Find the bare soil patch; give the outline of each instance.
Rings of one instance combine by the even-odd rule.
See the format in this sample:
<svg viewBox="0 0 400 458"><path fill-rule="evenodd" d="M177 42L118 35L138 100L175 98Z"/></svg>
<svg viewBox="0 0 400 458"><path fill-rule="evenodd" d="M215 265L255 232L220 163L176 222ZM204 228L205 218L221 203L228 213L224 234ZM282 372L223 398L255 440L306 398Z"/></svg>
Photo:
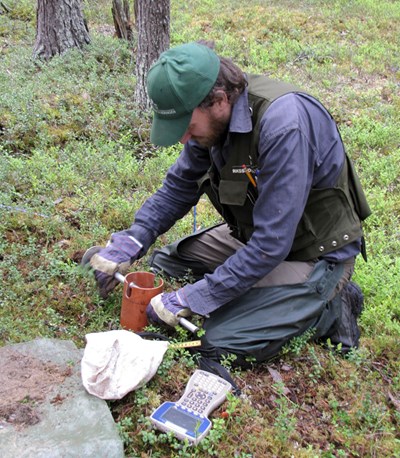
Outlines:
<svg viewBox="0 0 400 458"><path fill-rule="evenodd" d="M8 423L20 426L37 424L40 420L40 404L58 388L66 378L71 375L71 369L58 366L49 362L45 362L34 357L25 355L10 347L3 347L0 353L1 368L0 375L0 424ZM56 393L51 402L58 403L62 402L63 398Z"/></svg>

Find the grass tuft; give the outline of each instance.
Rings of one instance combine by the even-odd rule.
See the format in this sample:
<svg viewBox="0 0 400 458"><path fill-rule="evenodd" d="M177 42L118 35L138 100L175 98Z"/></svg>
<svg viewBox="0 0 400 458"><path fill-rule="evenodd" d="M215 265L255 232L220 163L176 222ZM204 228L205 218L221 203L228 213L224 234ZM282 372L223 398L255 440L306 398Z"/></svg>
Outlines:
<svg viewBox="0 0 400 458"><path fill-rule="evenodd" d="M179 0L171 3L171 45L205 38L215 40L217 52L232 58L248 72L261 73L298 84L321 99L336 119L349 155L353 158L374 214L365 223L369 261L357 260L355 278L365 293L364 309L360 319L362 330L361 346L344 359L332 348L328 350L309 343L309 335L290 341L278 359L247 371L232 369L233 360L224 361L243 392L242 398L231 398L212 414L213 428L209 436L194 448L152 429L147 417L162 401L178 399L196 363L187 351L168 351L155 377L144 387L109 405L124 441L127 456L140 457L303 457L400 456L400 362L400 283L399 279L400 223L400 99L399 95L400 59L398 47L400 2L358 0L254 1ZM93 278L78 265L87 247L106 243L111 232L128 227L140 206L161 184L164 174L180 152L178 147L155 149L149 142L150 116L137 108L134 98L136 50L114 37L110 1L82 2L92 41L83 51L73 50L46 63L32 60L36 2L8 0L0 5L0 234L0 345L47 337L73 340L80 347L84 347L86 333L118 329L122 290L119 285L106 301L99 297ZM197 205L197 214L189 213L155 243L157 248L197 229L213 224L219 219L205 198ZM177 342L192 339L185 331L168 333ZM147 270L146 258L133 268ZM168 290L178 287L181 282L165 283Z"/></svg>

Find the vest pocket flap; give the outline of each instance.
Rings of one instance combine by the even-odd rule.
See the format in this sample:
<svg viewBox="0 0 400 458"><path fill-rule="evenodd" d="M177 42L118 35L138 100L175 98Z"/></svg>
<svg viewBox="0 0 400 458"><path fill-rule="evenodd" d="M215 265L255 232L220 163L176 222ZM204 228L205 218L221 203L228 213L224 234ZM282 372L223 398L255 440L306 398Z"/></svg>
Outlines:
<svg viewBox="0 0 400 458"><path fill-rule="evenodd" d="M246 200L248 185L248 183L244 181L221 180L219 187L219 195L221 204L243 206Z"/></svg>

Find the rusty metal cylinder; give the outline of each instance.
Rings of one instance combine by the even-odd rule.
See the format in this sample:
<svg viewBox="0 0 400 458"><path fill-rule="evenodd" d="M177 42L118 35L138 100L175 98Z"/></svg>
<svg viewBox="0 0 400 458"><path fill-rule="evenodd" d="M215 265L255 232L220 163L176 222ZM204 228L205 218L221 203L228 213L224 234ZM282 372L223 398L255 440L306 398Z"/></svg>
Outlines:
<svg viewBox="0 0 400 458"><path fill-rule="evenodd" d="M163 292L164 281L160 278L156 279L156 275L150 272L129 272L125 278L123 289L123 295L121 309L120 323L122 328L134 331L142 331L144 327L148 324L146 312L146 308L152 298L157 295ZM132 282L136 286L131 286Z"/></svg>

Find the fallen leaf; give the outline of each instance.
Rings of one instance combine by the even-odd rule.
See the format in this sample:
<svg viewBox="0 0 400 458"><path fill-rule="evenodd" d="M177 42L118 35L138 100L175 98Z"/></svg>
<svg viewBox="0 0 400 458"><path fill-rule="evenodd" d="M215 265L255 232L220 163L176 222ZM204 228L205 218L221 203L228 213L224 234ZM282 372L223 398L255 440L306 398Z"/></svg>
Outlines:
<svg viewBox="0 0 400 458"><path fill-rule="evenodd" d="M268 367L268 370L275 384L276 383L282 385L283 385L283 394L286 395L290 393L290 388L289 390L286 386L285 388L282 377L278 371L270 367Z"/></svg>

